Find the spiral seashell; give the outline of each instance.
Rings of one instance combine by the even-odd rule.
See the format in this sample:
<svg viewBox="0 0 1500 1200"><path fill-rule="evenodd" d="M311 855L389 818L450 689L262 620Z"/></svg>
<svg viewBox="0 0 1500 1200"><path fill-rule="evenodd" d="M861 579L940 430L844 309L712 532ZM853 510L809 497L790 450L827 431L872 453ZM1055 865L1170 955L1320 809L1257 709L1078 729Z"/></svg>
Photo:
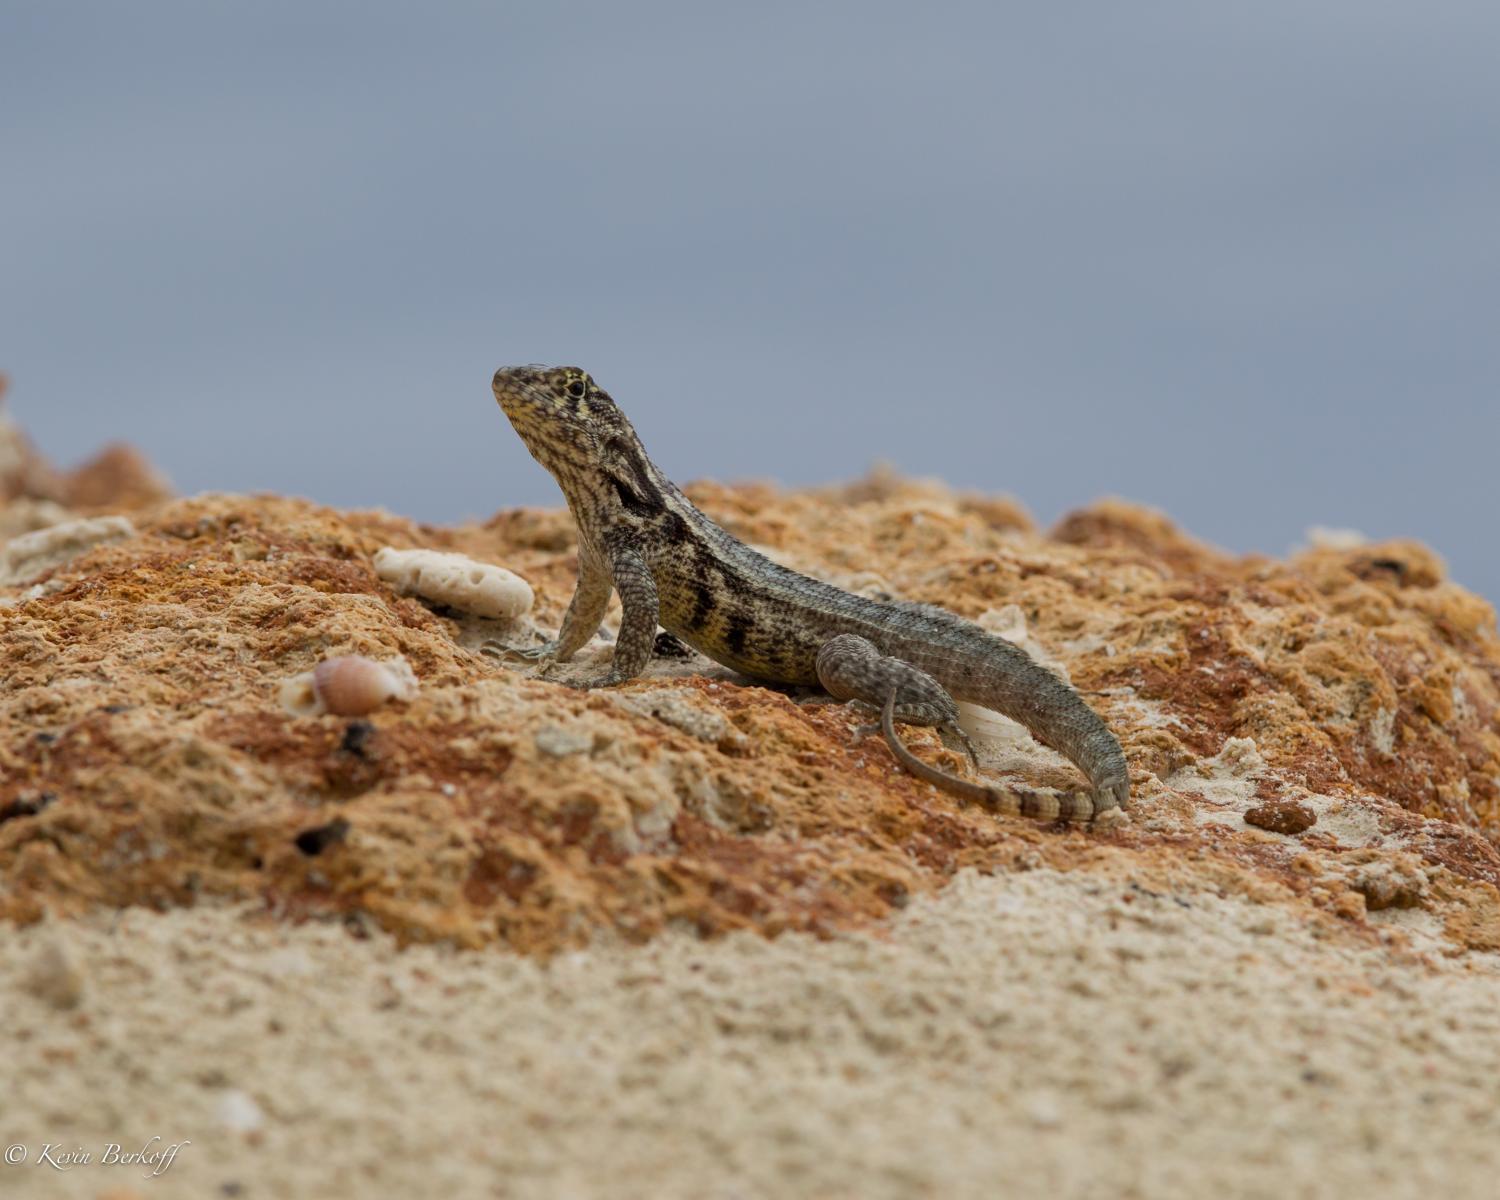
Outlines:
<svg viewBox="0 0 1500 1200"><path fill-rule="evenodd" d="M381 663L357 654L323 660L311 671L289 679L282 685L280 696L283 707L294 715L309 716L326 712L343 716L363 716L391 699L410 699L418 689L415 675L402 657Z"/></svg>

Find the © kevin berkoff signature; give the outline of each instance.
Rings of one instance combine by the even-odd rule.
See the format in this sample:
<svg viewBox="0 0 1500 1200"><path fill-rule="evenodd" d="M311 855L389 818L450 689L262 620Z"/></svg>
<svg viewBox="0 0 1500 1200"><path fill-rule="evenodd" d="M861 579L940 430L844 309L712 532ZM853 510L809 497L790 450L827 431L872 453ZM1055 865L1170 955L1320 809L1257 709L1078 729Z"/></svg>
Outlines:
<svg viewBox="0 0 1500 1200"><path fill-rule="evenodd" d="M160 1176L171 1166L181 1148L192 1143L189 1139L166 1145L160 1136L153 1136L138 1150L127 1150L119 1143L106 1143L102 1150L91 1150L82 1146L70 1147L62 1143L44 1143L36 1151L34 1157L29 1147L19 1143L8 1146L3 1155L3 1162L10 1166L22 1166L30 1160L34 1166L49 1166L56 1170L65 1171L81 1166L96 1165L128 1166L135 1165L147 1168L143 1177Z"/></svg>

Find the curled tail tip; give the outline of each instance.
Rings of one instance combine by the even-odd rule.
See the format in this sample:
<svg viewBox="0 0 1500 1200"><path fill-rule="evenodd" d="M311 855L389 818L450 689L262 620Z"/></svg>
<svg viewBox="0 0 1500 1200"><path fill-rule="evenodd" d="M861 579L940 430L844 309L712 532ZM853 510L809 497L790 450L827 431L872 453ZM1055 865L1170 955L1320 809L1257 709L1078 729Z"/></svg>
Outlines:
<svg viewBox="0 0 1500 1200"><path fill-rule="evenodd" d="M1131 821L1126 809L1129 798L1129 779L1121 780L1095 788L1092 792L1078 794L1087 804L1089 811L1085 818L1096 830L1106 830L1128 825Z"/></svg>
<svg viewBox="0 0 1500 1200"><path fill-rule="evenodd" d="M1127 809L1130 798L1130 781L1128 775L1122 775L1095 788L1095 807L1101 812L1113 809Z"/></svg>
<svg viewBox="0 0 1500 1200"><path fill-rule="evenodd" d="M1125 810L1116 806L1111 806L1100 811L1095 815L1090 823L1091 829L1097 832L1107 832L1128 827L1131 823L1131 818Z"/></svg>
<svg viewBox="0 0 1500 1200"><path fill-rule="evenodd" d="M1053 804L1055 811L1054 819L1077 825L1087 825L1096 830L1109 830L1129 823L1129 817L1123 808L1129 794L1129 786L1127 782L1070 792L1057 793Z"/></svg>
<svg viewBox="0 0 1500 1200"><path fill-rule="evenodd" d="M1130 819L1123 806L1129 795L1128 781L1087 790L1067 790L991 784L985 790L984 800L998 811L1035 820L1090 826L1098 830L1107 830L1129 824Z"/></svg>

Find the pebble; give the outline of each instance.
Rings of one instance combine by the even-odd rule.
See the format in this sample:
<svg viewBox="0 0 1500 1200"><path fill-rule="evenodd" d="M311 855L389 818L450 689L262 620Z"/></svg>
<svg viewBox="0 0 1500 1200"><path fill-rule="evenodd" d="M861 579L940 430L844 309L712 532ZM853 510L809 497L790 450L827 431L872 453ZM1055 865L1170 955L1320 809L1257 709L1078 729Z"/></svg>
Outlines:
<svg viewBox="0 0 1500 1200"><path fill-rule="evenodd" d="M1253 807L1244 814L1244 819L1247 824L1276 833L1288 835L1299 834L1312 827L1316 822L1316 815L1310 807L1299 802L1287 800L1273 800Z"/></svg>

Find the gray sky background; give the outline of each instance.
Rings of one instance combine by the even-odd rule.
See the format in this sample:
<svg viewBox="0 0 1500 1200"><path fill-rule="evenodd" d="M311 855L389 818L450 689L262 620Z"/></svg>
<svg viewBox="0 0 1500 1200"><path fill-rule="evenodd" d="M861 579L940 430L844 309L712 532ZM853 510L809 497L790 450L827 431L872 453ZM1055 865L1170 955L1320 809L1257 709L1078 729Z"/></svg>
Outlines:
<svg viewBox="0 0 1500 1200"><path fill-rule="evenodd" d="M572 362L589 369L620 402L659 463L677 479L767 477L798 483L853 477L878 458L967 487L1016 493L1043 521L1107 492L1159 506L1191 532L1232 549L1283 553L1313 523L1422 538L1446 555L1457 579L1500 599L1500 4L1342 2L1014 4L701 4L75 3L5 0L0 9L0 364L12 377L11 409L53 459L72 463L113 437L138 443L184 489L270 489L445 521L560 497L494 407L488 378L501 363Z"/></svg>

